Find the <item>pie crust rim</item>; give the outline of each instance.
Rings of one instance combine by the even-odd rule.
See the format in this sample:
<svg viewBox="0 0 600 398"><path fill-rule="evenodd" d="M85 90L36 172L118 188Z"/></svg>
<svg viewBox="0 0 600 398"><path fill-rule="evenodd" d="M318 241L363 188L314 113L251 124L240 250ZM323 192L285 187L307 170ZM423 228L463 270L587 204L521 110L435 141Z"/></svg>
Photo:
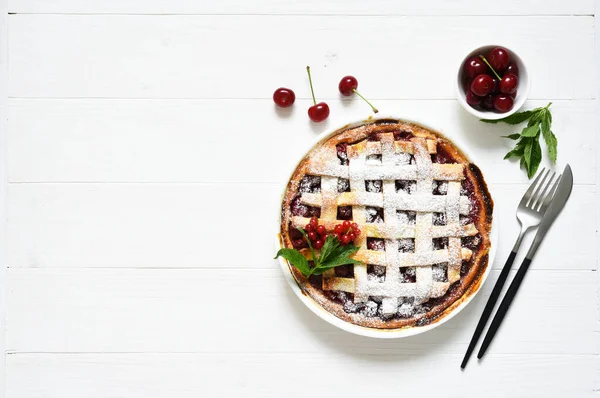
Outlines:
<svg viewBox="0 0 600 398"><path fill-rule="evenodd" d="M327 322L341 329L357 335L378 338L401 338L419 334L433 329L446 322L460 312L473 298L478 292L490 273L498 244L498 220L489 189L483 177L483 172L477 167L483 185L491 202L488 229L487 259L483 264L485 268L476 275L474 279L462 294L438 315L423 325L414 324L397 328L388 328L364 326L353 322L347 317L338 315L327 309L304 289L298 277L304 277L286 260L279 256L279 263L286 279L297 296L311 311ZM280 202L286 204L286 198L289 194L289 184L306 157L314 148L340 133L346 130L383 120L391 120L411 124L433 132L450 142L458 152L473 164L476 164L470 151L464 151L464 145L457 144L438 129L419 121L414 121L409 118L393 116L378 116L349 123L341 127L326 131L318 136L315 140L302 154L299 160L294 165L285 184ZM283 214L279 206L278 211L278 230L276 244L277 250L285 246L281 231Z"/></svg>

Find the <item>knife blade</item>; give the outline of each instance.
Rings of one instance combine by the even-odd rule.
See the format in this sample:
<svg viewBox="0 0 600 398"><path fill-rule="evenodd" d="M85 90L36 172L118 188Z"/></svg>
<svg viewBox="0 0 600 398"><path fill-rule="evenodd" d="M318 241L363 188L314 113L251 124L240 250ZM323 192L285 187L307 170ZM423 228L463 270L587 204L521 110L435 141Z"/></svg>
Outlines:
<svg viewBox="0 0 600 398"><path fill-rule="evenodd" d="M561 179L552 198L551 204L543 217L532 244L525 257L531 260L536 252L541 242L544 238L549 229L558 215L564 207L571 193L573 185L573 177L570 165L567 164L562 174Z"/></svg>

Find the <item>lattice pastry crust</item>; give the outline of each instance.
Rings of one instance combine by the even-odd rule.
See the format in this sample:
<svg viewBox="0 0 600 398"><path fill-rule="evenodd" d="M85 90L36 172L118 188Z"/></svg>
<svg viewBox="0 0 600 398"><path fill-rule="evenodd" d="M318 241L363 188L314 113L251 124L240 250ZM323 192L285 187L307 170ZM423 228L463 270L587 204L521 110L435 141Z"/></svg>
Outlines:
<svg viewBox="0 0 600 398"><path fill-rule="evenodd" d="M487 265L492 208L493 204L479 170L447 139L423 127L395 120L385 120L339 131L327 140L314 147L299 165L289 183L282 209L282 242L287 247L292 247L290 232L294 227L304 227L312 214L318 214L319 223L331 230L351 213L351 221L359 224L362 233L355 243L361 249L353 256L364 264L347 268L340 276L336 270L329 270L321 277L308 280L294 268L290 268L301 288L326 309L341 318L363 326L382 328L395 328L429 323L446 313L478 285L480 276Z"/></svg>

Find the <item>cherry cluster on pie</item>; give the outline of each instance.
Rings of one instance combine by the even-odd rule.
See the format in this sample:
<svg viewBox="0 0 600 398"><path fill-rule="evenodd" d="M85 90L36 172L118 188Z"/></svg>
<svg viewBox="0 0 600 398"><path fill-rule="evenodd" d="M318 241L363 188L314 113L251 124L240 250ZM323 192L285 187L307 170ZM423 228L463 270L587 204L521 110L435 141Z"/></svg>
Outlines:
<svg viewBox="0 0 600 398"><path fill-rule="evenodd" d="M290 271L303 292L327 311L348 322L369 328L394 329L426 325L441 319L476 291L488 266L493 203L480 170L450 141L439 133L415 124L393 119L379 119L356 126L343 128L316 145L298 165L289 182L283 199L280 237L282 246L301 267L288 263Z"/></svg>

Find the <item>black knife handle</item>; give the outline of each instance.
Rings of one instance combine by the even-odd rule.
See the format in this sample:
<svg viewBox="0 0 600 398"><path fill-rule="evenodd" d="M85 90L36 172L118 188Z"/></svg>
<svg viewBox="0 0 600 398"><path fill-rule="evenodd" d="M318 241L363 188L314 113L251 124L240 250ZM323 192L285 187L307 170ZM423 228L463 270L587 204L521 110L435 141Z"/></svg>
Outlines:
<svg viewBox="0 0 600 398"><path fill-rule="evenodd" d="M464 369L484 329L502 290L516 256L516 252L512 251L509 256L494 287L485 307L471 340L466 353L460 367Z"/></svg>
<svg viewBox="0 0 600 398"><path fill-rule="evenodd" d="M509 287L495 315L491 325L485 337L478 354L478 359L482 358L499 328L515 297L528 269L532 260L529 258L525 258Z"/></svg>

